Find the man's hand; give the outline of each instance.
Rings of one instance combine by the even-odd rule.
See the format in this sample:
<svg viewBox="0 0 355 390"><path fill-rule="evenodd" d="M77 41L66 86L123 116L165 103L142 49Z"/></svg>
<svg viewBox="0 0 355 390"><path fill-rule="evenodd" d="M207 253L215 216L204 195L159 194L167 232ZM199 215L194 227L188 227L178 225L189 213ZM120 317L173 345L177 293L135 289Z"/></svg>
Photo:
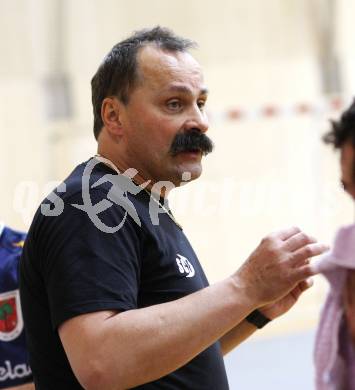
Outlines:
<svg viewBox="0 0 355 390"><path fill-rule="evenodd" d="M297 296L297 286L301 281L305 280L316 273L309 263L310 258L321 254L329 248L322 244L317 243L314 239L294 227L270 235L263 239L260 244L247 260L233 276L237 285L244 290L246 296L260 307L278 300L285 297L284 301L280 302L279 307L281 309L281 302L284 308L291 304Z"/></svg>
<svg viewBox="0 0 355 390"><path fill-rule="evenodd" d="M273 303L264 306L259 309L266 317L272 320L284 314L293 307L302 293L313 285L313 281L310 279L299 282L294 289L285 296L279 300Z"/></svg>
<svg viewBox="0 0 355 390"><path fill-rule="evenodd" d="M346 283L345 284L343 298L344 303L345 313L347 324L349 331L349 333L354 345L355 345L355 270L348 270Z"/></svg>

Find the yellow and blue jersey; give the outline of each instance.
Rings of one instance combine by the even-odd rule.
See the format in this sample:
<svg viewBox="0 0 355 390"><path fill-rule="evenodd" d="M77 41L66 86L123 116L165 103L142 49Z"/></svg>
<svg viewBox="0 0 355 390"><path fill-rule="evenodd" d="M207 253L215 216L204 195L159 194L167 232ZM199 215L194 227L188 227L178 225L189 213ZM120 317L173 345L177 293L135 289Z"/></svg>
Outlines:
<svg viewBox="0 0 355 390"><path fill-rule="evenodd" d="M20 258L24 241L26 237L25 233L15 231L7 227L0 223L0 388L19 385L28 382L32 380L32 374L28 363L28 359L20 300L18 286L18 270Z"/></svg>

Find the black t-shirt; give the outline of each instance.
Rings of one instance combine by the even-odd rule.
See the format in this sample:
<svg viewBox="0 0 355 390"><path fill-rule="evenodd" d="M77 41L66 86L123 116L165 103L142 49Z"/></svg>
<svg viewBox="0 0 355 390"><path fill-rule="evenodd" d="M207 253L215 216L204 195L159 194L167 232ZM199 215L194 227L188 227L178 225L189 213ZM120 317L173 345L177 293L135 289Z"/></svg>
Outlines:
<svg viewBox="0 0 355 390"><path fill-rule="evenodd" d="M20 290L31 365L37 390L72 390L81 388L71 369L58 335L58 326L68 319L81 314L103 310L125 311L175 300L208 286L208 282L193 250L183 232L165 212L159 215L159 225L152 224L151 213L154 207L148 193L143 190L134 195L135 190L119 175L102 163L96 164L91 173L87 171L87 162L77 167L61 186L44 201L35 216L24 247L20 272ZM220 390L229 389L219 343L215 343L178 370L156 381L137 387L137 389L202 389ZM91 205L86 209L82 204ZM97 207L94 215L92 207ZM47 216L51 213L57 216Z"/></svg>

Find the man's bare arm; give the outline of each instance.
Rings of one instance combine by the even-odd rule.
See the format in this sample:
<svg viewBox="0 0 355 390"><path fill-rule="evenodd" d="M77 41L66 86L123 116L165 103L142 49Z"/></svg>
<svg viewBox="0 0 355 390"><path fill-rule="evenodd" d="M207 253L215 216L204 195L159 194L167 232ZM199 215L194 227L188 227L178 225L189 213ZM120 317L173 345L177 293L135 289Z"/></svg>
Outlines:
<svg viewBox="0 0 355 390"><path fill-rule="evenodd" d="M159 378L179 368L218 339L236 323L241 321L254 307L250 300L238 293L238 288L232 279L222 282L175 301L120 313L106 311L82 315L67 321L59 328L59 334L73 370L82 386L88 390L105 389L127 389ZM233 297L240 296L238 301Z"/></svg>
<svg viewBox="0 0 355 390"><path fill-rule="evenodd" d="M145 308L119 313L106 311L82 315L64 322L59 328L59 334L73 371L84 388L91 390L107 388L114 390L130 388L159 378L179 368L228 332L239 323L253 310L286 295L301 281L313 274L313 269L307 264L307 259L323 252L326 248L319 244L310 244L311 240L297 229L293 228L267 237L234 275L221 282L178 300Z"/></svg>

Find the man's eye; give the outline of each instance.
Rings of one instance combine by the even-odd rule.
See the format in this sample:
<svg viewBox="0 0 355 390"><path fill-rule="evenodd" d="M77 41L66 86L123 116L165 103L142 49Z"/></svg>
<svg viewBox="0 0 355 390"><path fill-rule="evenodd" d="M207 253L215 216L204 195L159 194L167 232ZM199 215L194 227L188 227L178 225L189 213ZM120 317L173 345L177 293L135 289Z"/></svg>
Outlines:
<svg viewBox="0 0 355 390"><path fill-rule="evenodd" d="M206 104L206 101L204 100L199 100L197 104L200 110L202 111L204 108Z"/></svg>
<svg viewBox="0 0 355 390"><path fill-rule="evenodd" d="M182 108L181 102L177 100L172 100L174 101L170 101L167 103L167 107L171 110L173 111L177 111Z"/></svg>

